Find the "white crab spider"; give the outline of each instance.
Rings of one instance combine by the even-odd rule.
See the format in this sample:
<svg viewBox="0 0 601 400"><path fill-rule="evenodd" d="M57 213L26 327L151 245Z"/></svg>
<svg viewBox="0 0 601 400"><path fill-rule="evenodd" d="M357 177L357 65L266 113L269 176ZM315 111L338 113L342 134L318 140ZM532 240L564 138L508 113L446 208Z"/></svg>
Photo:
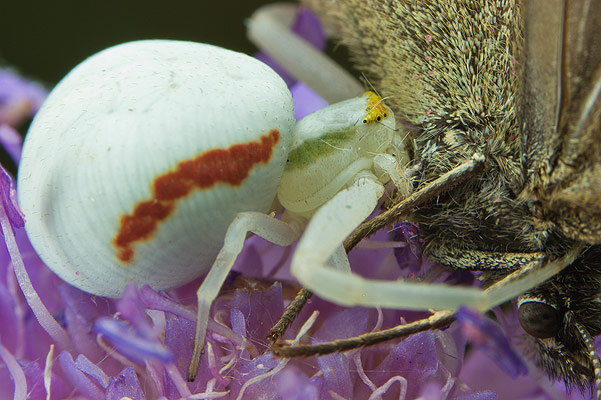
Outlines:
<svg viewBox="0 0 601 400"><path fill-rule="evenodd" d="M19 203L26 217L26 229L32 244L46 264L64 280L86 292L117 298L131 280L160 290L176 287L208 273L198 292L198 321L194 361L204 340L209 309L241 249L249 231L284 247L298 238L305 223L324 204L332 204L317 219L313 216L311 232L330 245L313 248L320 264L348 271L348 261L341 245L343 237L371 213L390 179L401 191L408 188L407 179L399 172L400 140L390 111L373 92L325 108L294 124L291 96L282 80L271 69L251 57L209 45L194 43L156 40L127 43L104 50L81 63L57 85L37 115L27 135L18 177ZM282 221L267 215L279 185L278 199L287 208ZM334 223L341 234L322 236L319 228ZM333 220L339 207L346 209L337 222ZM193 361L190 378L196 375Z"/></svg>
<svg viewBox="0 0 601 400"><path fill-rule="evenodd" d="M298 245L292 259L291 272L306 288L323 298L341 305L379 307L397 309L426 310L452 310L465 305L484 311L502 303L538 285L554 275L570 264L570 260L579 252L576 248L568 256L550 263L534 271L542 262L516 272L516 278L494 285L486 291L471 287L454 287L446 285L403 281L387 281L364 278L347 270L326 267L329 254L334 254L339 244L367 217L360 205L372 201L367 199L369 191L350 195L354 188L349 188L344 195L337 196L319 209L314 215ZM347 96L355 89L351 78L335 63L289 30L287 25L294 17L297 7L289 4L274 4L262 7L251 18L248 25L248 37L260 48L274 58L290 72L331 102Z"/></svg>

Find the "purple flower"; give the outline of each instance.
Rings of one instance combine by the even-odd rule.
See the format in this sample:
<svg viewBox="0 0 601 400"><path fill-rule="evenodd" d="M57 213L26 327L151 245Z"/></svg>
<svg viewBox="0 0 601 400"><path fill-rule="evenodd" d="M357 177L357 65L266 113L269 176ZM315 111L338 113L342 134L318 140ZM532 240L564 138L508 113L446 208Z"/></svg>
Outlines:
<svg viewBox="0 0 601 400"><path fill-rule="evenodd" d="M134 362L144 362L150 359L158 359L164 361L172 361L174 357L172 352L167 348L156 338L154 340L142 334L137 330L132 328L123 322L107 317L102 317L97 319L94 325L94 330L102 335L110 341L118 352Z"/></svg>
<svg viewBox="0 0 601 400"><path fill-rule="evenodd" d="M461 330L468 340L476 346L481 348L510 376L514 378L520 375L524 375L528 372L527 368L511 346L501 327L493 321L474 311L466 307L461 307L456 314L456 319L461 325Z"/></svg>
<svg viewBox="0 0 601 400"><path fill-rule="evenodd" d="M13 161L18 164L21 157L22 138L20 134L14 128L7 124L0 124L0 144L7 152Z"/></svg>
<svg viewBox="0 0 601 400"><path fill-rule="evenodd" d="M422 256L421 245L423 241L419 235L418 227L411 223L407 222L402 222L395 225L392 234L392 240L406 244L402 247L398 247L394 249L394 255L401 269L408 269L411 273L416 274L424 270L422 265L424 261Z"/></svg>
<svg viewBox="0 0 601 400"><path fill-rule="evenodd" d="M31 117L36 113L47 95L47 91L40 84L26 80L19 76L11 70L4 69L0 69L0 125L4 124L15 127L18 127L26 118Z"/></svg>
<svg viewBox="0 0 601 400"><path fill-rule="evenodd" d="M25 222L23 214L18 207L16 199L16 189L14 181L10 175L2 168L0 166L0 186L2 190L0 194L1 198L1 202L5 213L11 225L15 228L22 228Z"/></svg>
<svg viewBox="0 0 601 400"><path fill-rule="evenodd" d="M179 297L190 301L185 288L168 293L159 293L146 286L140 289L130 284L121 300L111 300L86 294L59 281L36 257L18 225L22 223L10 195L12 179L6 174L2 183L3 195L3 225L13 228L5 232L7 238L16 229L19 249L31 279L31 286L22 285L25 291L34 290L50 312L46 317L35 304L30 307L19 293L8 262L9 256L3 250L4 272L0 281L2 309L0 332L3 341L0 354L10 373L0 378L5 395L26 395L34 385L41 398L45 398L47 381L52 398L64 398L70 394L88 398L177 398L194 395L200 398L303 398L345 398L377 396L418 396L425 384L442 386L460 371L450 353L460 354L463 350L454 344L450 332L423 333L401 341L363 350L317 358L288 360L276 359L267 350L266 334L283 310L284 302L281 283L265 287L247 284L253 279L244 275L245 264L270 246L254 240L240 258L238 279L232 279L232 287L243 285L247 289L225 290L215 303L209 326L207 348L195 383L185 383L183 376L190 358L194 335L194 312ZM402 313L388 311L378 316L378 311L361 308L346 309L315 298L299 316L299 323L315 310L321 311L321 325L309 333L316 341L359 334L379 326L388 327L397 323ZM373 259L385 263L388 257L373 255L374 250L357 250L352 262L372 259L358 267L373 268ZM447 384L444 390L452 395L471 392L466 386ZM281 257L278 253L271 257L262 257L262 264L273 267ZM45 331L31 313L32 309L46 328L51 318L56 323ZM289 334L295 336L297 327L293 326ZM7 214L14 215L11 226ZM264 247L259 251L253 249L258 246Z"/></svg>
<svg viewBox="0 0 601 400"><path fill-rule="evenodd" d="M199 281L168 292L157 292L147 286L128 285L122 299L112 300L87 294L62 282L40 260L29 243L23 229L23 216L15 203L14 179L2 169L0 173L0 222L6 245L0 248L0 359L4 367L0 376L0 397L20 399L69 398L106 399L175 399L179 398L264 399L413 399L496 399L490 387L505 394L511 387L511 398L544 398L543 387L550 384L540 377L524 376L512 381L482 354L495 354L511 372L522 370L504 337L490 321L464 310L459 315L460 322L443 331L425 332L372 347L319 357L287 360L274 358L268 351L267 333L298 288L285 265L272 276L285 251L255 238L249 239L236 264L237 272L233 274L212 306L205 350L195 383L185 382L184 376L191 357L195 327L195 292ZM416 313L360 308L344 308L313 297L285 337L306 342L324 341L391 327L417 317ZM365 276L386 279L398 279L399 269L390 250L358 248L349 255L355 271ZM402 224L394 240L408 243L396 256L400 264L418 274L428 263L422 257L417 229L411 224ZM29 83L13 78L10 85L0 85L0 123L2 119L2 106L22 98ZM316 34L313 43L323 47L323 36L314 16L304 11L297 22L309 34ZM319 103L299 85L295 100L298 109L319 107ZM319 310L319 318L302 338L298 337L301 325ZM466 354L466 337L483 345ZM19 147L10 137L1 143ZM375 239L387 240L387 233L379 233ZM39 105L31 94L32 110Z"/></svg>

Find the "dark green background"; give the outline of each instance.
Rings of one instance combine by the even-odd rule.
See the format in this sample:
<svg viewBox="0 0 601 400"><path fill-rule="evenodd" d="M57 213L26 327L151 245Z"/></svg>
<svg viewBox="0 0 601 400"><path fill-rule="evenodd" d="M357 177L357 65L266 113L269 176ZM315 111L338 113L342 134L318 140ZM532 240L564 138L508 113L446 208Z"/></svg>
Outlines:
<svg viewBox="0 0 601 400"><path fill-rule="evenodd" d="M259 6L273 2L273 0L227 0L217 1L195 0L163 1L157 0L106 0L102 1L80 0L0 0L0 65L7 65L15 68L27 77L40 81L50 88L77 64L97 51L116 44L133 40L163 38L204 42L251 54L257 50L246 38L244 22ZM15 174L16 168L1 148L0 163ZM18 129L23 134L27 131L27 125Z"/></svg>
<svg viewBox="0 0 601 400"><path fill-rule="evenodd" d="M12 65L28 76L37 78L49 84L55 83L79 62L88 56L102 49L118 43L139 39L163 38L206 42L239 51L250 53L256 50L245 37L244 21L258 6L274 2L269 0L227 0L217 1L195 0L163 1L151 0L107 0L101 1L79 0L0 0L0 62Z"/></svg>

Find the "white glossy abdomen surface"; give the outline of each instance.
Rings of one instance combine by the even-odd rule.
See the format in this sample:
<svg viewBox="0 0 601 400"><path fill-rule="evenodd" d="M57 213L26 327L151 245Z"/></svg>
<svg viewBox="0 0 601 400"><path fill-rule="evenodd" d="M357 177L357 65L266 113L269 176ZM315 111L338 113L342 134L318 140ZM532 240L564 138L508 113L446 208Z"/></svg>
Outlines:
<svg viewBox="0 0 601 400"><path fill-rule="evenodd" d="M36 117L27 136L18 178L19 203L26 217L26 230L33 245L44 261L64 280L85 291L106 296L118 296L131 279L161 289L179 286L207 272L221 246L226 229L237 212L251 210L266 212L274 198L290 145L293 123L292 100L284 82L267 66L245 55L204 44L170 41L139 41L110 48L86 60L67 75L53 91Z"/></svg>

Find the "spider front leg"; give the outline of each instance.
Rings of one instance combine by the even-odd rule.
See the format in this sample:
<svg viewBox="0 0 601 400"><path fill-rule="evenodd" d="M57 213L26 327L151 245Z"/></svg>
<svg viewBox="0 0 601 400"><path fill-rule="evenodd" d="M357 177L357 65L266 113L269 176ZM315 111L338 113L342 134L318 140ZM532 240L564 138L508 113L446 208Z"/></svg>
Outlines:
<svg viewBox="0 0 601 400"><path fill-rule="evenodd" d="M350 283L356 275L349 271L330 267L328 261L352 231L372 213L380 197L384 194L384 187L376 177L364 174L356 178L350 187L341 191L319 209L308 224L293 256L291 266L291 273L306 287L320 294L321 297L331 300L333 297L338 304L354 303L358 300L347 299L348 289L356 290L357 286ZM334 282L336 287L331 287ZM362 291L357 292L360 296Z"/></svg>
<svg viewBox="0 0 601 400"><path fill-rule="evenodd" d="M542 263L537 253L533 257L532 262L513 273L500 282L483 291L477 288L467 287L453 287L448 285L401 281L389 281L366 279L354 274L347 274L324 267L323 256L332 249L325 247L332 236L337 240L349 234L362 220L353 219L353 210L344 207L332 208L327 203L318 212L305 232L294 256L292 265L293 271L302 284L323 298L341 305L379 307L397 309L420 310L435 309L440 310L457 308L463 304L480 310L486 310L536 286L553 275L568 264L561 259L546 264L543 268L537 269ZM354 232L351 243L347 242L344 246L349 250L362 238L393 222L419 204L452 187L481 168L484 158L477 154L465 162L382 214L367 222ZM332 224L326 216L321 216L329 210L336 215L337 220L348 219L349 223L344 225L346 232L337 232L337 227ZM568 258L575 257L580 251L576 249ZM350 220L357 224L350 228ZM344 197L342 192L338 195Z"/></svg>
<svg viewBox="0 0 601 400"><path fill-rule="evenodd" d="M274 346L273 350L276 355L287 357L323 354L376 344L394 338L405 336L425 330L439 328L452 322L454 311L448 309L464 305L483 311L500 304L538 285L553 276L572 263L583 250L583 245L576 246L563 257L543 264L545 260L539 252L514 254L522 263L522 267L484 290L473 288L460 288L437 284L425 284L399 281L395 282L386 282L364 279L357 276L349 279L343 276L339 278L347 283L346 290L351 291L360 290L360 296L350 297L336 291L328 291L328 285L319 285L319 279L313 279L314 275L324 279L325 274L310 265L306 268L302 265L297 266L308 279L317 285L312 288L321 296L342 304L378 305L383 307L420 310L434 308L443 310L435 313L429 318L383 331L366 334L356 337L303 346ZM345 248L349 251L363 238L394 222L425 202L430 201L442 192L456 186L482 169L484 159L480 154L476 154L468 160L408 197L390 209L370 220L363 223L345 242ZM391 303L374 299L366 291L365 287L371 287L371 291L388 290L396 299ZM481 258L483 265L487 264L484 259L499 259L483 252L473 252L467 259ZM442 305L434 306L430 297L442 293ZM337 279L336 271L327 271L328 279ZM306 231L306 238L316 238ZM306 245L310 242L304 238L300 241ZM328 281L337 283L331 287L338 286L340 281ZM326 212L327 204L319 212Z"/></svg>
<svg viewBox="0 0 601 400"><path fill-rule="evenodd" d="M370 204L370 193L376 193L375 187L362 189L359 183L356 188L341 192L316 213L301 240L292 261L292 271L302 284L323 298L342 305L352 306L356 305L400 309L412 309L416 310L456 308L460 305L481 305L484 296L479 289L396 281L389 281L366 279L358 275L345 273L324 267L324 259L327 260L333 249L365 219L373 209L361 208L365 204ZM348 251L361 239L394 222L401 215L405 215L418 205L449 189L480 169L484 161L482 155L476 154L465 162L417 192L413 193L393 208L362 225L345 244ZM357 203L357 210L344 202ZM338 224L333 222L343 221Z"/></svg>
<svg viewBox="0 0 601 400"><path fill-rule="evenodd" d="M322 355L375 345L393 339L403 337L427 330L438 329L448 325L454 321L455 310L442 310L434 312L430 317L381 331L373 332L354 337L337 339L332 341L324 342L308 345L296 345L290 346L272 345L272 351L275 355L283 357L292 357L318 355ZM500 304L540 284L558 273L573 262L583 250L583 245L577 245L564 256L542 266L539 258L535 256L530 263L480 292L478 304L470 304L471 307L483 311Z"/></svg>
<svg viewBox="0 0 601 400"><path fill-rule="evenodd" d="M374 157L374 170L377 176L377 180L372 179L369 183L364 179L356 181L356 187L348 189L338 194L335 201L330 201L325 211L320 211L311 219L322 218L328 219L328 210L336 209L337 204L341 201L349 203L351 207L355 208L354 215L356 220L360 222L372 212L375 206L374 200L370 194L376 196L376 202L385 189L379 182L392 181L400 196L407 196L411 189L410 178L401 171L398 161L389 154L379 154ZM282 336L304 306L308 299L312 297L312 292L303 287L287 308L277 323L272 327L269 339L273 344ZM337 269L349 272L350 268L348 262L347 251L343 245L338 245L333 255L329 260L330 264L338 265ZM367 195L366 198L361 198L354 193L358 191L361 194Z"/></svg>
<svg viewBox="0 0 601 400"><path fill-rule="evenodd" d="M259 212L244 212L238 214L227 230L223 246L209 272L197 292L198 306L194 349L188 372L188 381L193 381L198 371L198 367L205 339L209 315L210 307L219 292L237 257L242 250L247 234L251 232L274 244L281 246L289 246L298 238L300 230L293 224L288 224L270 216Z"/></svg>
<svg viewBox="0 0 601 400"><path fill-rule="evenodd" d="M271 56L289 73L321 95L325 100L332 103L356 96L364 90L362 85L347 71L313 46L290 30L290 28L298 10L298 6L291 4L272 4L259 8L248 21L247 25L248 29L247 34L250 40L260 49Z"/></svg>
<svg viewBox="0 0 601 400"><path fill-rule="evenodd" d="M383 184L391 180L401 193L408 193L411 187L409 179L402 168L408 162L401 135L396 129L392 111L382 103L382 99L373 92L367 92L363 96L330 106L300 120L296 126L293 145L278 191L278 198L289 214L308 218L312 218L319 208L329 201L347 186L359 183L357 178L362 176L364 182L370 181L377 186L367 190L376 200L370 199L367 214L362 211L354 226L369 215L379 197L384 191ZM312 293L303 288L271 331L271 339L274 343L292 322ZM329 249L324 261L333 264L338 263L338 271L349 271L347 257L341 243L346 234L332 242L333 248Z"/></svg>
<svg viewBox="0 0 601 400"><path fill-rule="evenodd" d="M383 184L391 180L402 196L406 196L411 191L410 178L401 173L397 160L389 154L377 154L373 160L373 169L376 175L368 171L363 171L358 174L348 188L342 190L318 209L308 224L292 259L291 272L303 282L300 276L304 276L302 265L305 259L312 260L323 266L333 266L332 270L345 274L351 273L350 267L343 244L346 237L362 222L372 213L385 191Z"/></svg>
<svg viewBox="0 0 601 400"><path fill-rule="evenodd" d="M453 307L466 304L471 305L479 304L482 298L480 290L473 288L466 288L398 281L367 279L353 273L347 273L327 267L326 262L337 246L369 215L375 206L377 199L373 200L375 189L373 184L366 184L343 191L322 208L313 218L302 238L293 257L291 269L294 276L308 289L325 299L341 305L421 310L426 309L447 309L451 303Z"/></svg>

